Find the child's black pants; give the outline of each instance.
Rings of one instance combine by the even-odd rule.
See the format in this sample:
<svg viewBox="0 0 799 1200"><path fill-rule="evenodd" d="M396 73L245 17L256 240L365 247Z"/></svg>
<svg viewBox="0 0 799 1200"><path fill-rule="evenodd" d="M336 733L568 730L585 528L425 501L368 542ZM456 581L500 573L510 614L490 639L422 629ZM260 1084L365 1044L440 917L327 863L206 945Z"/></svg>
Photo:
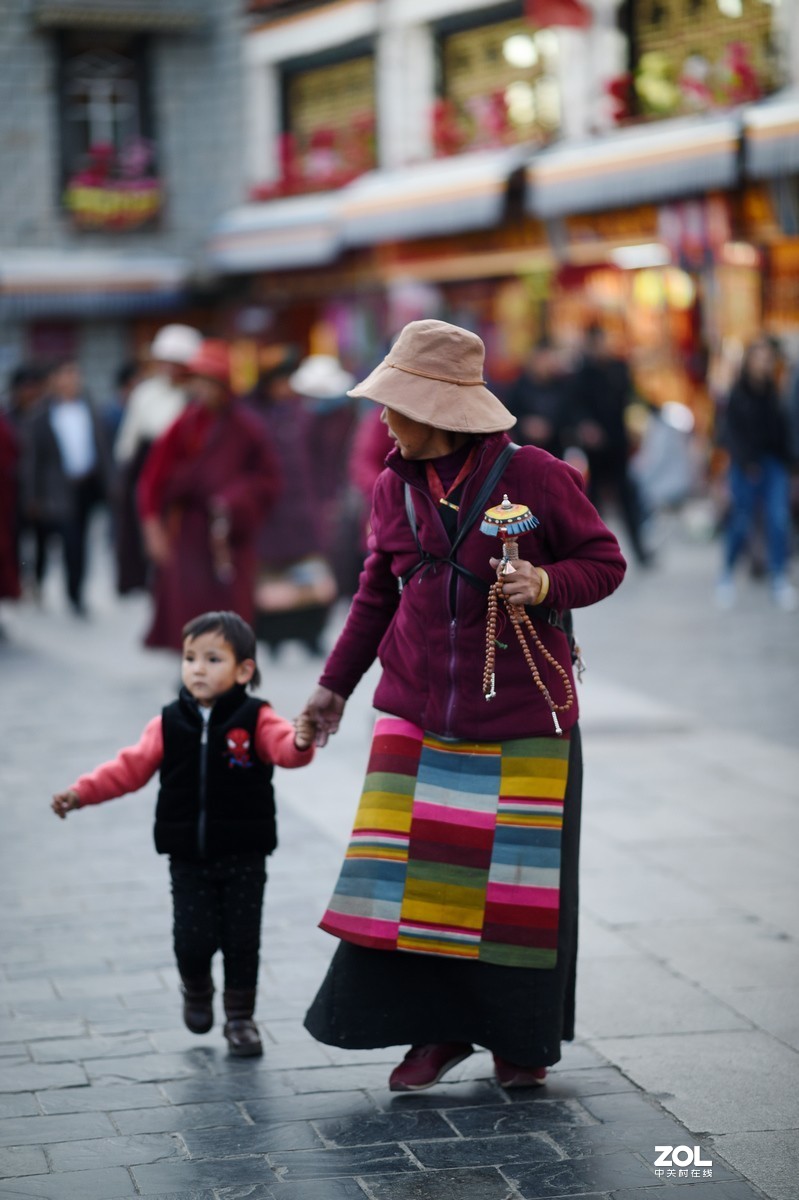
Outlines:
<svg viewBox="0 0 799 1200"><path fill-rule="evenodd" d="M218 949L223 953L225 988L239 990L256 989L258 972L262 906L266 875L266 864L264 855L238 854L198 863L171 858L170 865L174 920L173 928L174 950L180 975L187 980L202 979L208 974L213 956Z"/></svg>

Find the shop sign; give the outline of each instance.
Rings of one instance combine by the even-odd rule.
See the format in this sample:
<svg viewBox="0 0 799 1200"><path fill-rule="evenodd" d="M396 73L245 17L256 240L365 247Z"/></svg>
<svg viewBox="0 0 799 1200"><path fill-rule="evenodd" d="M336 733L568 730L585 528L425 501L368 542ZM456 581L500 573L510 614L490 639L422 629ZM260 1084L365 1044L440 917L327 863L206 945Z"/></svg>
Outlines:
<svg viewBox="0 0 799 1200"><path fill-rule="evenodd" d="M659 211L659 223L658 238L670 251L673 262L689 270L698 269L713 262L722 248L731 239L731 221L728 201L724 195L712 195L705 198L663 205Z"/></svg>
<svg viewBox="0 0 799 1200"><path fill-rule="evenodd" d="M384 260L395 263L422 262L461 256L465 254L484 254L496 252L545 248L548 244L544 223L533 218L528 218L521 222L485 230L468 232L458 235L428 238L386 244L383 248Z"/></svg>
<svg viewBox="0 0 799 1200"><path fill-rule="evenodd" d="M656 240L658 236L658 208L654 205L641 205L633 208L586 214L570 215L564 218L567 241L570 245L597 243L622 243L628 240L637 241Z"/></svg>

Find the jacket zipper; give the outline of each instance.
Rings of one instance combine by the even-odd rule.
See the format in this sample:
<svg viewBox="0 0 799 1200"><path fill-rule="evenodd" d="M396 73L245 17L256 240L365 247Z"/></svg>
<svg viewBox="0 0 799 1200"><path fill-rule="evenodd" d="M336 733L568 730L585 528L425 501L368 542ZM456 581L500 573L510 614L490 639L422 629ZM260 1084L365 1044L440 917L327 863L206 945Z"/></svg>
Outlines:
<svg viewBox="0 0 799 1200"><path fill-rule="evenodd" d="M208 721L204 721L201 734L200 749L199 802L198 831L197 835L198 845L198 852L201 858L206 858L207 826L207 766L208 744Z"/></svg>
<svg viewBox="0 0 799 1200"><path fill-rule="evenodd" d="M451 601L451 592L450 581L447 586L447 604L451 614L449 629L448 683L448 693L445 711L445 737L453 737L452 724L456 701L457 623L457 597L460 578L454 568L450 566L449 570L454 578L455 588L454 605ZM465 501L465 493L477 470L482 466L483 454L481 454L470 477L465 482L461 498L461 506ZM438 515L438 511L430 495L416 484L410 484L425 497Z"/></svg>
<svg viewBox="0 0 799 1200"><path fill-rule="evenodd" d="M451 575L446 587L447 605L451 614L449 626L448 681L448 689L447 702L445 708L445 737L453 737L452 724L456 701L457 632L458 627L457 616L457 596L460 580L454 567L450 566ZM443 522L431 497L419 487L416 489L423 495L439 517L443 528ZM455 592L453 603L451 588L453 577ZM446 527L444 531L446 537Z"/></svg>

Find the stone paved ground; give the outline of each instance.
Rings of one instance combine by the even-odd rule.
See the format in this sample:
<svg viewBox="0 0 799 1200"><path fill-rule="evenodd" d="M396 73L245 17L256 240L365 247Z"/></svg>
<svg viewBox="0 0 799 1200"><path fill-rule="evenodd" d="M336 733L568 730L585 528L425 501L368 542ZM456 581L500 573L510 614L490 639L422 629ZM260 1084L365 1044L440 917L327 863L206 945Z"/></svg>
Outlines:
<svg viewBox="0 0 799 1200"><path fill-rule="evenodd" d="M583 691L587 775L577 1038L543 1091L504 1093L491 1079L489 1055L477 1053L438 1088L418 1096L391 1096L385 1082L397 1051L341 1052L315 1044L300 1022L334 944L314 927L335 877L364 766L370 691L365 683L353 699L341 734L310 768L280 778L282 845L270 868L259 1014L267 1046L263 1061L230 1061L218 1030L198 1039L182 1029L170 943L166 865L151 850L152 790L58 822L47 809L49 794L131 739L170 694L178 677L173 660L136 649L145 611L140 601L113 602L103 569L94 576L92 623L77 623L64 614L58 589L51 585L43 610L23 605L6 620L10 641L0 648L2 847L0 851L0 1197L106 1200L139 1195L181 1200L506 1200L565 1197L667 1200L677 1185L690 1187L692 1200L795 1200L799 1193L799 1039L797 918L797 616L774 615L754 586L746 589L739 611L717 618L709 600L716 551L673 537L660 571L633 576L617 598L578 619L591 670ZM292 646L267 671L266 693L288 715L301 705L316 669ZM654 1174L655 1145L700 1146L712 1177Z"/></svg>

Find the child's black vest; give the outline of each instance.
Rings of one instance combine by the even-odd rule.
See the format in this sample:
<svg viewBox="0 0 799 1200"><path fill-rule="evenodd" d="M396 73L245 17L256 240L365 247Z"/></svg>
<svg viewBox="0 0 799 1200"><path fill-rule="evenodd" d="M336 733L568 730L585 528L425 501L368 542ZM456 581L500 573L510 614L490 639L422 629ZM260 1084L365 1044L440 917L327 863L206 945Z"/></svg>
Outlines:
<svg viewBox="0 0 799 1200"><path fill-rule="evenodd" d="M217 858L232 853L270 854L276 847L276 823L271 763L262 762L255 753L255 736L259 713L264 701L248 696L244 687L237 685L216 700L206 728L198 706L186 689L182 689L178 700L163 709L162 720L164 749L154 831L157 852L192 861Z"/></svg>

